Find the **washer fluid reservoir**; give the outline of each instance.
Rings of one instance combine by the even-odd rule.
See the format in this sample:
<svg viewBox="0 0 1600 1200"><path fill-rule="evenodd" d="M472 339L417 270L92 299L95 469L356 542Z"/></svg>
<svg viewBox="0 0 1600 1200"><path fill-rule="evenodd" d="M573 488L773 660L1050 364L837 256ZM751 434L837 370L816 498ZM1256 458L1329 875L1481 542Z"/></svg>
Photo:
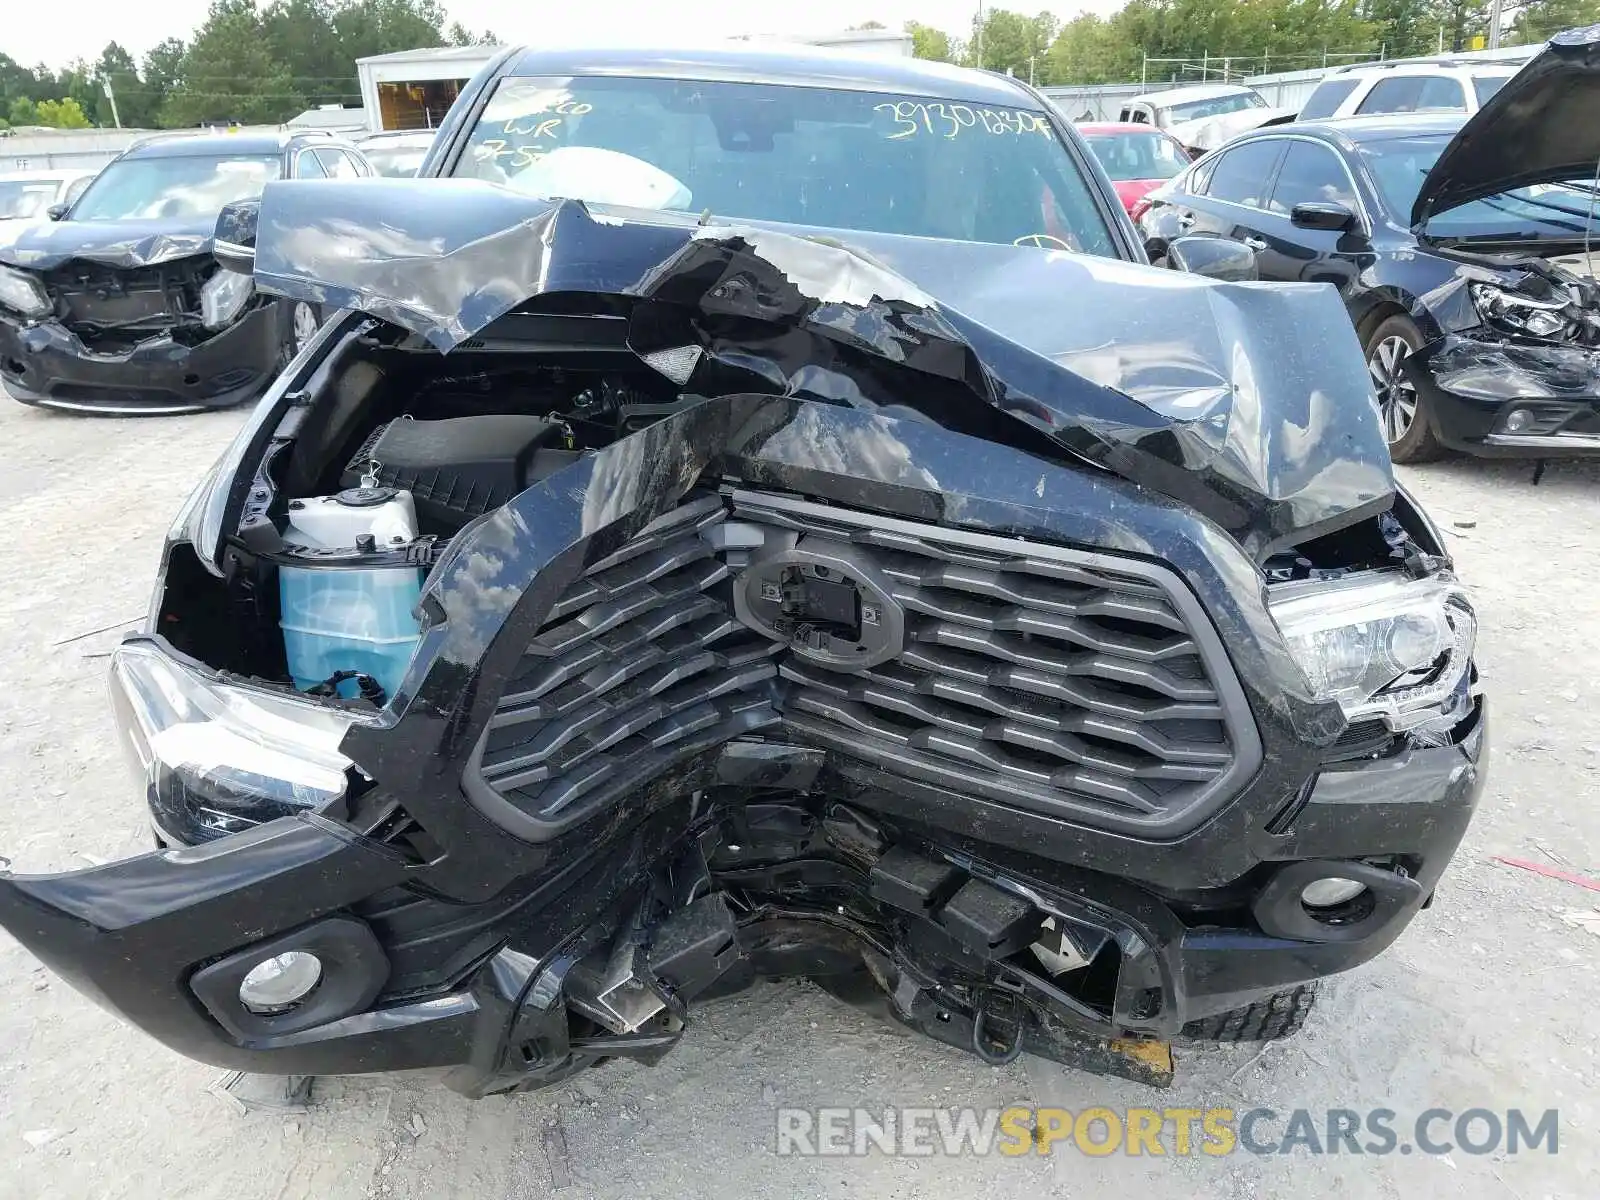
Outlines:
<svg viewBox="0 0 1600 1200"><path fill-rule="evenodd" d="M419 537L412 494L390 488L362 486L328 496L291 502L283 541L290 550L309 551L304 565L279 564L280 620L290 674L297 689L310 690L342 670L370 675L391 698L405 675L421 634L415 610L421 596L422 570L413 564L381 562L373 552L402 550ZM351 699L360 694L355 679L339 683L338 694Z"/></svg>

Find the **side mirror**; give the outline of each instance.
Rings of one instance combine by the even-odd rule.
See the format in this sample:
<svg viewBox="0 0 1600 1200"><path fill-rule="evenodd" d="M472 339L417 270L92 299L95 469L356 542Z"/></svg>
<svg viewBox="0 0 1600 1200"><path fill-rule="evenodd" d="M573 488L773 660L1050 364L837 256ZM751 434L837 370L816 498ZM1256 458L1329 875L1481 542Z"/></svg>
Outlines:
<svg viewBox="0 0 1600 1200"><path fill-rule="evenodd" d="M60 221L68 212L70 208L70 204L58 202L49 206L46 210L46 214L49 220L54 221Z"/></svg>
<svg viewBox="0 0 1600 1200"><path fill-rule="evenodd" d="M1254 281L1259 278L1255 251L1241 242L1226 237L1204 236L1185 236L1173 240L1167 246L1166 255L1169 266L1181 271L1228 282Z"/></svg>
<svg viewBox="0 0 1600 1200"><path fill-rule="evenodd" d="M213 254L222 269L241 274L254 274L255 246L259 213L259 201L250 200L231 203L223 207L216 221L213 238Z"/></svg>
<svg viewBox="0 0 1600 1200"><path fill-rule="evenodd" d="M1335 202L1307 202L1294 205L1290 214L1291 225L1302 229L1344 232L1354 228L1357 223L1356 215L1347 205Z"/></svg>

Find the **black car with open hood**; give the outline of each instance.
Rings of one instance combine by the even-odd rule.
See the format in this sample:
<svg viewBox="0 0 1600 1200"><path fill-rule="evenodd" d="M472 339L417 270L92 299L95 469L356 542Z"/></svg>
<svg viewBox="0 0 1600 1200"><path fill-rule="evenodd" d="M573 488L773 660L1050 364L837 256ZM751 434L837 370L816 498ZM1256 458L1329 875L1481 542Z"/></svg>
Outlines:
<svg viewBox="0 0 1600 1200"><path fill-rule="evenodd" d="M655 1061L679 1040L698 1005L764 976L802 975L993 1063L1106 1038L1273 1037L1299 1027L1316 980L1381 953L1433 895L1482 789L1487 717L1473 661L1477 617L1436 530L1393 480L1362 360L1331 290L1221 282L1144 265L1108 181L1044 101L1017 81L930 65L731 47L692 55L507 51L457 100L418 180L276 184L219 223L216 253L272 294L341 310L271 390L172 526L147 627L114 654L112 697L161 848L129 860L60 875L0 875L0 924L72 984L186 1055L274 1075L436 1068L469 1096L540 1086L612 1057Z"/></svg>
<svg viewBox="0 0 1600 1200"><path fill-rule="evenodd" d="M1600 229L1600 28L1560 34L1470 117L1425 113L1300 123L1247 136L1200 162L1157 192L1139 221L1149 252L1160 259L1170 238L1206 234L1253 246L1261 279L1331 283L1340 291L1366 353L1392 454L1398 462L1420 461L1446 450L1530 458L1600 456L1600 289L1591 252Z"/></svg>
<svg viewBox="0 0 1600 1200"><path fill-rule="evenodd" d="M258 397L320 324L321 310L313 301L280 302L257 293L248 277L220 271L211 249L217 213L227 203L259 195L267 180L371 173L358 152L321 134L176 135L145 139L120 155L70 204L52 210L50 219L0 242L0 382L14 398L32 405L79 412L170 414L231 406Z"/></svg>

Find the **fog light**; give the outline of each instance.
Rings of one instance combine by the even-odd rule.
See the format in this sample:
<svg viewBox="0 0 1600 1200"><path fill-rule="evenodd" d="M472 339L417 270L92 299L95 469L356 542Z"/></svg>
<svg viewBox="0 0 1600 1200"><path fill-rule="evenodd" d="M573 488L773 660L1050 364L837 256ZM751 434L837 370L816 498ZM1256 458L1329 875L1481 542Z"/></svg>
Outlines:
<svg viewBox="0 0 1600 1200"><path fill-rule="evenodd" d="M1308 883L1301 891L1300 900L1307 908L1318 909L1334 908L1353 900L1367 890L1366 885L1355 880L1341 877L1325 877Z"/></svg>
<svg viewBox="0 0 1600 1200"><path fill-rule="evenodd" d="M1507 432L1512 433L1520 432L1530 427L1534 421L1532 413L1524 409L1515 409L1505 418L1505 428Z"/></svg>
<svg viewBox="0 0 1600 1200"><path fill-rule="evenodd" d="M246 974L239 986L239 998L242 1005L253 1013L265 1015L288 1011L303 1001L316 987L322 977L322 963L316 955L302 951L289 951L260 962Z"/></svg>

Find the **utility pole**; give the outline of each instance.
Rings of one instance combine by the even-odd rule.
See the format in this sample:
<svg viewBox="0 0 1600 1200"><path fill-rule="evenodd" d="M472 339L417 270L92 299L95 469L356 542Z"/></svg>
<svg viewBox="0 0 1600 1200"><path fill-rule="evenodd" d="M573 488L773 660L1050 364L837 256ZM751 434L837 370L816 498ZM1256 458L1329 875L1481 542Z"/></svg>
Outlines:
<svg viewBox="0 0 1600 1200"><path fill-rule="evenodd" d="M1036 78L1035 71L1036 55L1030 55L1028 60L1029 70L1029 87L1036 86ZM1496 0L1497 5L1500 0Z"/></svg>
<svg viewBox="0 0 1600 1200"><path fill-rule="evenodd" d="M1490 7L1487 36L1487 49L1498 49L1500 45L1503 0L1492 0Z"/></svg>
<svg viewBox="0 0 1600 1200"><path fill-rule="evenodd" d="M121 129L120 118L117 107L110 75L109 73L104 73L100 77L106 96L111 107L115 128Z"/></svg>
<svg viewBox="0 0 1600 1200"><path fill-rule="evenodd" d="M975 40L976 46L974 66L981 70L984 66L983 55L984 7L983 0L979 0L977 11L977 18Z"/></svg>

